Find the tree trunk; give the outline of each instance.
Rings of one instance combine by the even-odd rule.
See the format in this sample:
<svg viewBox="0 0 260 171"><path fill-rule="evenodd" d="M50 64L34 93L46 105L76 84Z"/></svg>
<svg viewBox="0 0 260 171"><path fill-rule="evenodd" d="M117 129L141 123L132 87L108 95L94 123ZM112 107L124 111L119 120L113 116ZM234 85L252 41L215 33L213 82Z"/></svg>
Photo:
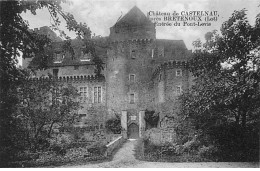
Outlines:
<svg viewBox="0 0 260 171"><path fill-rule="evenodd" d="M50 133L51 135L52 128L55 122L53 121L51 124L51 125L48 132L48 136L50 139Z"/></svg>
<svg viewBox="0 0 260 171"><path fill-rule="evenodd" d="M34 151L35 153L38 147L38 137L40 132L45 124L44 122L37 130L37 131L34 137Z"/></svg>
<svg viewBox="0 0 260 171"><path fill-rule="evenodd" d="M240 115L238 114L236 116L235 114L235 119L236 121L235 120L236 125L240 125L239 124Z"/></svg>
<svg viewBox="0 0 260 171"><path fill-rule="evenodd" d="M243 111L242 116L242 127L245 128L246 126L246 116L247 112Z"/></svg>

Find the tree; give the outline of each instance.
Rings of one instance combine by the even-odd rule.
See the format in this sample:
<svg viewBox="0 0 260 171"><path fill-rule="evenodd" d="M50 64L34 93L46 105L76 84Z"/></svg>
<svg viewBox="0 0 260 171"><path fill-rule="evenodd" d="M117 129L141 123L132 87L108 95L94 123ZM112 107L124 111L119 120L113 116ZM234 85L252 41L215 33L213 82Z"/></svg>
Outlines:
<svg viewBox="0 0 260 171"><path fill-rule="evenodd" d="M48 80L41 78L38 80L24 80L19 89L19 101L16 112L15 119L21 129L25 131L24 133L26 134L25 139L28 144L33 150L37 150L39 145L39 141L46 141L47 138L52 138L53 133L55 128L61 130L64 128L70 127L73 125L74 121L78 119L78 115L77 112L80 106L78 100L77 102L78 94L76 89L70 85L65 85L52 79Z"/></svg>
<svg viewBox="0 0 260 171"><path fill-rule="evenodd" d="M249 25L246 15L246 9L239 11L235 11L229 19L223 23L220 30L222 34L218 34L216 30L205 35L206 42L203 44L197 40L194 44L196 49L190 62L190 70L195 77L194 84L191 89L180 97L182 105L181 120L191 122L196 132L200 134L200 141L210 134L210 143L218 146L223 151L219 153L229 161L231 156L237 161L256 160L259 155L259 141L258 143L259 130L258 126L260 109L260 76L259 61L260 34L259 15L254 26Z"/></svg>
<svg viewBox="0 0 260 171"><path fill-rule="evenodd" d="M195 80L195 84L189 93L183 96L186 102L184 103L188 110L184 110L192 115L204 116L209 114L219 119L230 119L234 117L237 124L241 124L244 128L247 121L255 120L259 117L256 111L259 111L260 95L259 89L260 79L259 80L260 73L259 68L256 66L259 65L259 57L253 51L259 47L259 41L260 37L259 30L259 25L254 27L249 24L246 15L245 10L235 11L232 16L228 21L224 22L221 28L221 36L215 31L205 34L206 42L201 48L194 53L194 58L190 61L191 71L196 78Z"/></svg>
<svg viewBox="0 0 260 171"><path fill-rule="evenodd" d="M20 137L16 134L17 130L20 130L19 125L16 123L13 115L16 113L16 106L19 100L17 96L17 89L25 75L23 71L17 67L17 57L22 54L25 57L34 57L41 61L39 67L40 69L45 68L48 57L45 52L45 48L49 46L51 42L46 36L40 35L35 32L29 30L29 23L21 17L21 13L26 12L30 12L34 15L36 15L36 10L45 8L48 9L49 13L53 20L53 25L57 30L60 23L61 23L60 18L64 19L67 25L67 29L70 31L74 31L79 35L86 34L84 35L91 35L91 30L84 25L84 33L83 31L82 25L77 23L72 14L64 12L61 7L61 3L66 3L66 0L58 0L36 1L38 0L26 1L19 0L15 1L0 1L0 52L1 56L0 61L0 109L1 113L0 118L0 138L1 150L0 148L1 163L5 164L10 159L8 153L10 154L16 142L12 141L14 136ZM61 33L67 40L69 37L65 35L63 31Z"/></svg>
<svg viewBox="0 0 260 171"><path fill-rule="evenodd" d="M158 125L159 119L159 113L155 113L155 111L150 111L146 109L145 111L145 115L144 119L146 122L146 129L148 129L148 127L154 128L155 126L155 129Z"/></svg>
<svg viewBox="0 0 260 171"><path fill-rule="evenodd" d="M117 134L121 133L121 128L122 130L121 124L121 120L119 115L115 115L115 117L108 119L105 124L105 128L109 131L115 134Z"/></svg>

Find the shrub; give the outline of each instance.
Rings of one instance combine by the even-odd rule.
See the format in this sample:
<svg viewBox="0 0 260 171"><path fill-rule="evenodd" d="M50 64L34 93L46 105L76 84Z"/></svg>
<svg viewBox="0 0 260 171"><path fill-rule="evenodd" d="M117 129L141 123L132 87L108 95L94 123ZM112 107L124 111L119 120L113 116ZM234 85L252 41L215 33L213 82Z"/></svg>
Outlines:
<svg viewBox="0 0 260 171"><path fill-rule="evenodd" d="M119 117L117 114L115 118L112 118L106 121L105 126L105 128L109 131L114 133L115 134L120 134L121 132L121 128L122 130L121 125L121 121L120 116Z"/></svg>
<svg viewBox="0 0 260 171"><path fill-rule="evenodd" d="M148 126L149 124L152 128L157 127L157 126L159 119L159 113L155 113L155 111L151 111L145 110L145 115L144 119L146 122Z"/></svg>
<svg viewBox="0 0 260 171"><path fill-rule="evenodd" d="M208 146L201 146L203 147L199 148L198 153L199 156L203 158L210 159L211 159L215 156L217 156L218 148L212 145Z"/></svg>
<svg viewBox="0 0 260 171"><path fill-rule="evenodd" d="M166 143L161 147L162 155L174 155L176 152L176 148L175 144L167 143Z"/></svg>
<svg viewBox="0 0 260 171"><path fill-rule="evenodd" d="M66 154L66 150L63 146L57 145L55 145L50 149L58 155L64 156Z"/></svg>
<svg viewBox="0 0 260 171"><path fill-rule="evenodd" d="M183 148L184 150L183 145L176 145L175 148L175 153L178 155L182 154L184 152Z"/></svg>
<svg viewBox="0 0 260 171"><path fill-rule="evenodd" d="M99 142L96 143L90 147L88 148L88 152L89 152L93 155L104 155L107 149L106 145Z"/></svg>

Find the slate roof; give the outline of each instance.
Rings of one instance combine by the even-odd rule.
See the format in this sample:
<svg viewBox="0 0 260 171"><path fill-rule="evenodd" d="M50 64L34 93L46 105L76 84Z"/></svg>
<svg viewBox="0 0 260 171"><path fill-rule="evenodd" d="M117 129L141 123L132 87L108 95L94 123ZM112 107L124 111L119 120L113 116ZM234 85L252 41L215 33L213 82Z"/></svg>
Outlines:
<svg viewBox="0 0 260 171"><path fill-rule="evenodd" d="M72 55L70 54L65 55L64 58L61 63L54 63L54 59L50 60L48 65L53 67L64 66L84 65L92 65L94 64L92 60L88 61L81 61L80 59L81 51L83 47L83 42L79 39L75 38L77 39L72 39L71 44L72 48L73 47L75 55L74 54L74 59L72 59ZM101 48L103 47L96 46L96 52L97 54L101 59L104 63L106 60L106 48ZM61 47L63 42L54 42L53 45L54 49L54 53L57 52L61 51L62 53L62 49ZM104 37L100 39L106 39L106 37Z"/></svg>
<svg viewBox="0 0 260 171"><path fill-rule="evenodd" d="M132 26L143 25L152 24L152 23L138 7L135 6L127 13L117 22L116 23L115 25L125 25Z"/></svg>
<svg viewBox="0 0 260 171"><path fill-rule="evenodd" d="M177 40L161 39L156 39L156 46L159 47L161 46L165 48L163 49L170 49L187 50L187 48L183 40Z"/></svg>

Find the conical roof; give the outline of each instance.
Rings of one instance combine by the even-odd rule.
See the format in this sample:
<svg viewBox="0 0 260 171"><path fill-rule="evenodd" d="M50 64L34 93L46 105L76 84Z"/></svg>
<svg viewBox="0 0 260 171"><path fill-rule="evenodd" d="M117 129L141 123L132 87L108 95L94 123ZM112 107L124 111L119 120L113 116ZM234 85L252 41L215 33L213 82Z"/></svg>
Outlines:
<svg viewBox="0 0 260 171"><path fill-rule="evenodd" d="M152 23L138 7L134 6L128 13L124 15L125 16L121 18L115 25L123 25L134 26L141 25L152 24Z"/></svg>

